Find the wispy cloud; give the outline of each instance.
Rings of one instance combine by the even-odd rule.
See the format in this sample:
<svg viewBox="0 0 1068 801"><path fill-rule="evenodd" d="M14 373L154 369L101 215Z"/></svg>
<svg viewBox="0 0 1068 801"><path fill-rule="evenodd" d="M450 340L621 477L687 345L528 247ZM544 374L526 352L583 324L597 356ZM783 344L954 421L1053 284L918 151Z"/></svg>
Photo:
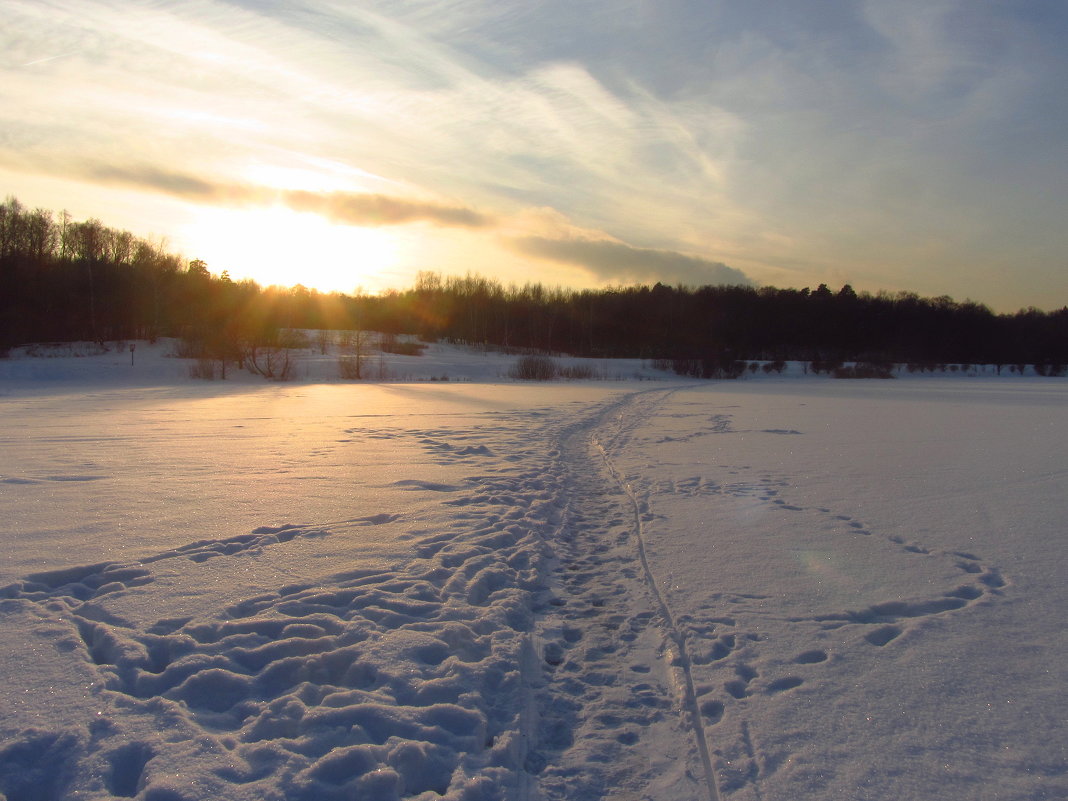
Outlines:
<svg viewBox="0 0 1068 801"><path fill-rule="evenodd" d="M619 241L580 239L556 239L538 236L516 237L509 242L517 251L534 257L573 264L593 274L602 281L659 281L692 285L750 285L754 282L743 273L720 262L674 251L635 247Z"/></svg>
<svg viewBox="0 0 1068 801"><path fill-rule="evenodd" d="M211 181L200 177L146 166L93 165L82 168L92 181L147 189L183 199L223 206L261 206L282 205L292 210L317 214L337 223L364 227L428 223L436 226L475 229L503 225L502 230L556 228L552 235L506 235L504 241L515 252L538 259L578 266L601 282L650 281L691 284L753 284L746 274L721 262L672 250L635 247L619 240L587 237L605 234L591 230L574 235L579 231L560 214L546 210L502 220L466 207L373 193L321 192Z"/></svg>
<svg viewBox="0 0 1068 801"><path fill-rule="evenodd" d="M107 184L115 184L168 194L184 199L218 203L240 201L250 202L263 201L264 197L253 198L251 188L228 187L193 176L165 170L150 166L123 166L92 164L68 165L68 170L79 172L91 181Z"/></svg>
<svg viewBox="0 0 1068 801"><path fill-rule="evenodd" d="M183 199L225 206L266 205L280 204L295 211L316 213L334 222L360 226L387 226L421 222L450 227L480 228L491 224L491 217L466 207L379 194L335 191L319 192L209 181L198 177L159 169L149 166L129 167L95 165L83 168L88 178L97 182L117 184L164 193Z"/></svg>
<svg viewBox="0 0 1068 801"><path fill-rule="evenodd" d="M416 201L377 194L361 194L341 192L319 193L301 190L285 190L280 193L281 202L295 210L315 212L337 222L355 225L397 225L415 222L427 222L443 226L478 228L490 225L492 221L490 217L468 208Z"/></svg>

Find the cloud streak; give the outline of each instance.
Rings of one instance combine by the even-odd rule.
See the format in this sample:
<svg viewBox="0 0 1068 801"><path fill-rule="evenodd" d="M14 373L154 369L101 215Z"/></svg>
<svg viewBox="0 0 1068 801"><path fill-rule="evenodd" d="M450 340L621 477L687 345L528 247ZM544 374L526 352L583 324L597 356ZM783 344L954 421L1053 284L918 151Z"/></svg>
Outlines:
<svg viewBox="0 0 1068 801"><path fill-rule="evenodd" d="M480 228L492 225L492 218L465 207L422 202L378 194L350 193L344 192L319 193L302 190L285 190L280 193L282 202L294 210L320 214L335 222L361 226L396 225L419 222L424 222L447 227Z"/></svg>
<svg viewBox="0 0 1068 801"><path fill-rule="evenodd" d="M336 191L328 192L278 188L226 182L214 182L194 175L147 166L92 165L82 169L92 181L153 191L190 201L230 207L282 205L296 212L317 214L335 223L365 227L373 227L425 223L442 227L469 229L492 228L506 222L466 207L379 194ZM741 271L720 262L672 250L635 247L622 241L566 235L512 235L504 240L508 248L521 255L580 267L600 281L661 281L694 285L752 285L753 281Z"/></svg>
<svg viewBox="0 0 1068 801"><path fill-rule="evenodd" d="M466 207L379 194L336 191L330 192L284 189L224 182L213 182L191 175L158 169L150 166L124 167L108 165L86 167L87 178L102 183L120 185L164 193L184 200L228 206L266 205L281 204L295 211L319 214L333 222L358 226L383 226L425 223L446 227L481 228L493 224L491 217Z"/></svg>
<svg viewBox="0 0 1068 801"><path fill-rule="evenodd" d="M675 251L635 247L619 241L579 239L556 239L538 236L512 238L509 243L515 250L529 256L577 265L603 280L637 281L652 280L693 285L752 285L752 281L743 272L719 262Z"/></svg>

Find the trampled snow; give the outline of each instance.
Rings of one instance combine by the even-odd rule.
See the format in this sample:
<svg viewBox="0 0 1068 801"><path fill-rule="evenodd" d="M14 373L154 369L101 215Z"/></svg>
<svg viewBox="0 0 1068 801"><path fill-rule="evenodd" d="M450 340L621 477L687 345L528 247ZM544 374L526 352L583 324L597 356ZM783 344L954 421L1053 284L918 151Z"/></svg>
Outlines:
<svg viewBox="0 0 1068 801"><path fill-rule="evenodd" d="M839 381L797 375L708 383L673 380L638 362L596 362L601 381L529 385L506 378L512 358L436 346L424 357L392 357L381 369L394 383L328 381L329 359L302 362L299 382L275 384L240 376L214 382L191 381L185 363L139 342L133 366L128 352L0 361L1 624L6 648L0 667L0 790L11 801L46 799L691 799L1051 799L1068 797L1068 643L1063 633L1068 381L1018 376Z"/></svg>

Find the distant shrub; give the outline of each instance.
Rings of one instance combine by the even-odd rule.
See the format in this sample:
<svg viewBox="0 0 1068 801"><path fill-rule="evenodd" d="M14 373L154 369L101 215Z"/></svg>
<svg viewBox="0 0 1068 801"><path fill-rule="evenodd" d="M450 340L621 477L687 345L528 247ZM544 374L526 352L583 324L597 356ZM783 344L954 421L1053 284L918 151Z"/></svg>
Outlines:
<svg viewBox="0 0 1068 801"><path fill-rule="evenodd" d="M110 351L105 342L52 342L50 343L36 343L26 346L24 353L29 357L59 358L70 357L85 357L102 355Z"/></svg>
<svg viewBox="0 0 1068 801"><path fill-rule="evenodd" d="M858 362L853 365L845 365L835 368L832 374L834 378L866 378L889 379L894 378L892 365L888 363L874 362Z"/></svg>
<svg viewBox="0 0 1068 801"><path fill-rule="evenodd" d="M691 359L675 358L670 361L672 371L678 375L694 377L700 377L701 373L701 364L699 359Z"/></svg>
<svg viewBox="0 0 1068 801"><path fill-rule="evenodd" d="M724 354L719 356L696 358L678 358L671 360L671 369L679 375L708 379L736 379L744 373L748 366L747 361L732 359L729 355Z"/></svg>
<svg viewBox="0 0 1068 801"><path fill-rule="evenodd" d="M200 358L204 355L206 348L203 339L188 337L183 337L175 340L172 351L172 355L177 358Z"/></svg>
<svg viewBox="0 0 1068 801"><path fill-rule="evenodd" d="M1034 368L1037 375L1047 377L1061 377L1065 375L1065 365L1053 363L1035 363Z"/></svg>
<svg viewBox="0 0 1068 801"><path fill-rule="evenodd" d="M249 346L242 354L242 361L250 372L260 375L269 380L282 381L287 381L293 378L295 363L292 357L290 347L253 347Z"/></svg>
<svg viewBox="0 0 1068 801"><path fill-rule="evenodd" d="M843 361L839 359L828 359L826 360L813 360L810 364L812 372L819 374L824 373L833 374L838 370L843 367Z"/></svg>
<svg viewBox="0 0 1068 801"><path fill-rule="evenodd" d="M379 344L379 350L386 353L410 356L421 356L428 346L421 342L399 341L395 334L383 334L380 339Z"/></svg>
<svg viewBox="0 0 1068 801"><path fill-rule="evenodd" d="M399 355L416 356L422 356L428 345L418 342L397 342L387 348L381 349L385 352Z"/></svg>
<svg viewBox="0 0 1068 801"><path fill-rule="evenodd" d="M338 366L339 378L347 380L358 380L362 378L362 359L356 355L343 355L338 357Z"/></svg>
<svg viewBox="0 0 1068 801"><path fill-rule="evenodd" d="M284 329L279 331L277 343L278 348L287 349L306 349L311 347L311 341L307 334L303 331L295 329Z"/></svg>
<svg viewBox="0 0 1068 801"><path fill-rule="evenodd" d="M586 380L595 378L595 371L590 365L569 365L559 368L559 376L568 380Z"/></svg>
<svg viewBox="0 0 1068 801"><path fill-rule="evenodd" d="M557 364L550 357L529 355L522 357L514 364L509 373L512 378L524 380L551 381L559 374Z"/></svg>
<svg viewBox="0 0 1068 801"><path fill-rule="evenodd" d="M326 355L328 351L329 347L333 340L333 332L325 329L321 329L316 332L315 337L317 347L321 355Z"/></svg>
<svg viewBox="0 0 1068 801"><path fill-rule="evenodd" d="M216 363L210 359L201 358L189 366L189 372L190 378L206 380L215 380L217 376L216 367Z"/></svg>
<svg viewBox="0 0 1068 801"><path fill-rule="evenodd" d="M763 372L767 374L774 372L781 374L785 367L785 361L781 360L774 361L765 363L762 368Z"/></svg>
<svg viewBox="0 0 1068 801"><path fill-rule="evenodd" d="M701 360L702 366L702 378L738 379L747 369L747 362L740 360L736 360L721 356L721 357L706 358Z"/></svg>

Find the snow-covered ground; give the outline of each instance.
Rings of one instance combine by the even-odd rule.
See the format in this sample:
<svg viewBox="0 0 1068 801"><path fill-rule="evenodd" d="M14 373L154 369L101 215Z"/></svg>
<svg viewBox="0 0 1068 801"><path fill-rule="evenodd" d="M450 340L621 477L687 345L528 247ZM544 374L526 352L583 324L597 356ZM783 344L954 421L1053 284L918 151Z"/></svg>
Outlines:
<svg viewBox="0 0 1068 801"><path fill-rule="evenodd" d="M527 385L506 378L514 358L434 345L423 357L386 356L381 369L394 383L350 383L336 379L336 357L304 358L295 383L273 384L242 375L211 383L188 379L188 362L165 357L166 346L139 343L131 366L129 352L0 360L0 633L0 790L9 801L68 799L596 799L1062 799L1068 795L1068 641L1063 632L1068 551L1063 523L1068 484L1068 380L1027 377L922 377L865 382L757 373L737 382L683 382L633 362L595 362L599 381Z"/></svg>

